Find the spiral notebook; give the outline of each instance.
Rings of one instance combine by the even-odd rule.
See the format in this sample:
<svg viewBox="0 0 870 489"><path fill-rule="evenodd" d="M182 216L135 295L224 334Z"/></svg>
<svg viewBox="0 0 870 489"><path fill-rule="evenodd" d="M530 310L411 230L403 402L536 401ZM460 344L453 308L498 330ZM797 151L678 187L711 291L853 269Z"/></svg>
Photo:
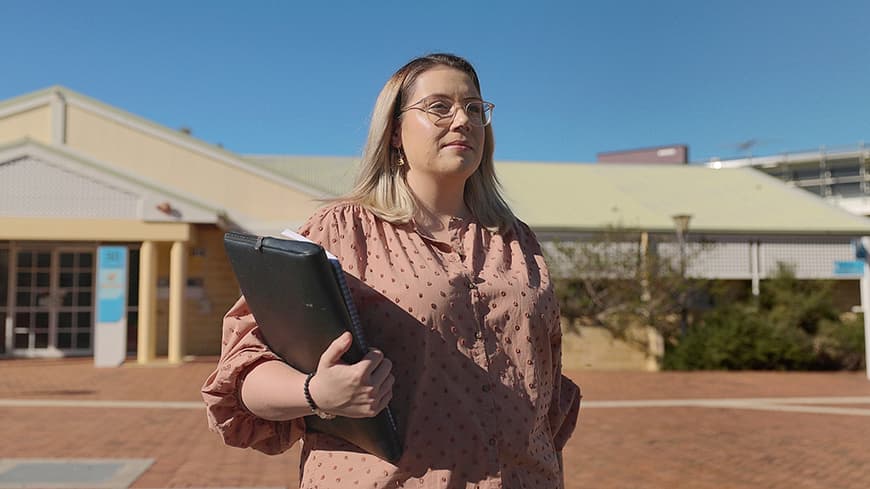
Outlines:
<svg viewBox="0 0 870 489"><path fill-rule="evenodd" d="M352 299L339 261L322 247L291 231L285 230L281 237L266 237L234 232L224 234L224 245L237 280L269 348L291 366L304 373L316 371L320 356L334 339L346 331L352 331L353 343L342 359L349 364L359 362L368 350L355 305ZM355 419L339 417L330 421L312 415L305 418L306 428L339 437L374 455L391 462L397 461L402 452L399 434L391 412L389 406L373 418Z"/></svg>

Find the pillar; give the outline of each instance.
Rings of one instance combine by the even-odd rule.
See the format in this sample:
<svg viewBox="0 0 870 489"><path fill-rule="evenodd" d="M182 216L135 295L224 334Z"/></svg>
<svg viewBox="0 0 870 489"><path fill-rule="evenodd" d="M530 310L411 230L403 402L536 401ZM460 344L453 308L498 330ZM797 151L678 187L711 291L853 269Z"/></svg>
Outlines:
<svg viewBox="0 0 870 489"><path fill-rule="evenodd" d="M152 241L143 241L140 250L139 284L138 329L137 363L144 364L153 362L156 356L157 284L157 250L156 243Z"/></svg>
<svg viewBox="0 0 870 489"><path fill-rule="evenodd" d="M187 277L187 247L185 242L177 241L172 244L170 256L169 306L168 349L169 363L181 363L184 355L184 306Z"/></svg>

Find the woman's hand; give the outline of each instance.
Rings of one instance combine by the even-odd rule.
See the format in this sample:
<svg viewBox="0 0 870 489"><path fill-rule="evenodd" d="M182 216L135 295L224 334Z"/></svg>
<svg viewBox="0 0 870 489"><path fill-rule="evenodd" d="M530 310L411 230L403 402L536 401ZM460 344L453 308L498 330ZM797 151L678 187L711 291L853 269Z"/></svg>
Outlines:
<svg viewBox="0 0 870 489"><path fill-rule="evenodd" d="M390 372L393 364L378 350L372 349L355 365L347 365L341 360L341 356L348 351L352 343L352 337L349 332L345 332L330 344L326 351L321 355L316 373L309 383L309 391L315 403L322 411L340 416L355 418L373 417L386 407L392 396L394 377Z"/></svg>

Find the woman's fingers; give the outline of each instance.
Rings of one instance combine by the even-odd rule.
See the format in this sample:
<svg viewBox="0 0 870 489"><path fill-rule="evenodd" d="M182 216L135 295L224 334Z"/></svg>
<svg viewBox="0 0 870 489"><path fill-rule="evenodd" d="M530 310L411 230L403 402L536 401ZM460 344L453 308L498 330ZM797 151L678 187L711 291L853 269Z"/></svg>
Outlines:
<svg viewBox="0 0 870 489"><path fill-rule="evenodd" d="M388 359L384 358L376 368L371 372L370 377L370 382L373 387L379 388L386 378L390 375L392 366L392 362Z"/></svg>
<svg viewBox="0 0 870 489"><path fill-rule="evenodd" d="M373 415L375 415L383 410L388 404L392 398L392 381L393 377L391 375L388 379L388 382L384 382L386 387L388 383L389 384L388 388L383 389L381 396L377 401L374 406L374 411Z"/></svg>
<svg viewBox="0 0 870 489"><path fill-rule="evenodd" d="M394 378L391 373L392 363L380 350L372 349L358 363L351 365L339 363L340 354L349 344L337 339L322 357L320 368L311 382L310 390L318 405L323 404L322 408L328 412L342 416L360 418L374 416L384 408L392 397Z"/></svg>
<svg viewBox="0 0 870 489"><path fill-rule="evenodd" d="M372 373L382 362L385 358L383 352L376 349L372 349L353 367L359 369L360 380L368 381Z"/></svg>
<svg viewBox="0 0 870 489"><path fill-rule="evenodd" d="M386 392L392 394L393 386L395 381L395 377L390 373L381 386L379 390L382 394Z"/></svg>
<svg viewBox="0 0 870 489"><path fill-rule="evenodd" d="M350 332L345 332L333 341L322 354L319 361L318 370L342 363L341 358L350 348L352 342L352 338Z"/></svg>

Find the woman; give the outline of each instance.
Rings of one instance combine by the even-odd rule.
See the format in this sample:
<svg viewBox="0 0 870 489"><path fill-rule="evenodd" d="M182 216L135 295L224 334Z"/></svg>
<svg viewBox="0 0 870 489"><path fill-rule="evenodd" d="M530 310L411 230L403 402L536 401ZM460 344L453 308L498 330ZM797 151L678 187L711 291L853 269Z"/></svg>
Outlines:
<svg viewBox="0 0 870 489"><path fill-rule="evenodd" d="M337 338L322 356L316 374L308 377L277 360L263 343L243 297L225 316L221 362L203 387L211 427L229 444L278 454L303 438L301 487L551 488L562 486L561 450L572 433L579 411L580 389L561 374L559 311L538 242L528 226L515 218L499 192L493 161L492 104L483 101L477 74L467 61L454 55L438 54L413 59L390 78L377 100L356 186L349 195L315 214L299 231L340 257L370 344L379 346L356 365L344 365L340 358L350 345L349 333ZM305 430L305 415L369 417L383 409L389 402L404 438L404 452L396 466L381 460L338 438Z"/></svg>

